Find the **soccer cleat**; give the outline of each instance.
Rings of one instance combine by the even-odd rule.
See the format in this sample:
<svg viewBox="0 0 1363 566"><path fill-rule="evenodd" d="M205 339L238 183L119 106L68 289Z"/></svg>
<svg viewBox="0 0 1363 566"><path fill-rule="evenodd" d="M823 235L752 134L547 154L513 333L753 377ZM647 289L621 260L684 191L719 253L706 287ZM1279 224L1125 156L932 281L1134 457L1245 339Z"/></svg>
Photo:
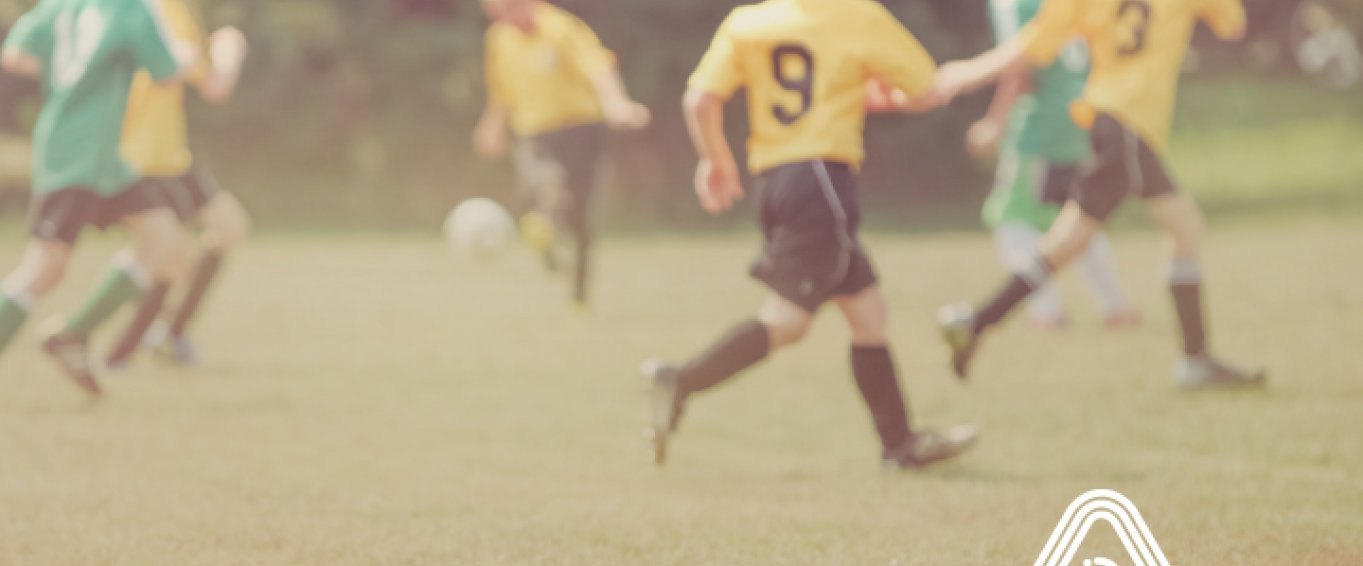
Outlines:
<svg viewBox="0 0 1363 566"><path fill-rule="evenodd" d="M529 212L522 216L520 220L521 236L534 252L541 257L550 273L559 271L560 267L556 252L555 245L557 238L556 229L552 220L545 214L538 212Z"/></svg>
<svg viewBox="0 0 1363 566"><path fill-rule="evenodd" d="M191 340L185 336L169 335L159 351L164 358L177 365L189 367L193 367L199 365L199 357L197 348Z"/></svg>
<svg viewBox="0 0 1363 566"><path fill-rule="evenodd" d="M90 363L88 341L84 338L67 336L57 332L49 335L42 343L43 350L56 362L66 376L78 387L94 399L102 396L102 390L92 371Z"/></svg>
<svg viewBox="0 0 1363 566"><path fill-rule="evenodd" d="M1223 363L1208 355L1186 357L1175 366L1175 381L1184 390L1205 389L1227 389L1264 386L1268 377L1263 369L1245 370Z"/></svg>
<svg viewBox="0 0 1363 566"><path fill-rule="evenodd" d="M1063 314L1056 316L1033 316L1030 320L1032 327L1040 331L1049 332L1056 332L1066 330L1070 324L1068 316Z"/></svg>
<svg viewBox="0 0 1363 566"><path fill-rule="evenodd" d="M888 469L917 469L957 457L970 449L979 439L979 430L974 425L960 425L940 432L929 430L918 433L902 448L884 456L884 466Z"/></svg>
<svg viewBox="0 0 1363 566"><path fill-rule="evenodd" d="M1142 324L1143 319L1139 311L1133 309L1125 308L1112 311L1106 314L1104 320L1105 326L1110 329L1125 329L1137 327Z"/></svg>
<svg viewBox="0 0 1363 566"><path fill-rule="evenodd" d="M654 463L659 466L665 465L667 456L668 442L676 430L684 409L686 395L680 390L678 370L657 359L644 362L640 371L649 389L651 409L651 420L645 436L651 441L651 447Z"/></svg>
<svg viewBox="0 0 1363 566"><path fill-rule="evenodd" d="M150 352L155 352L161 349L168 339L170 326L166 322L159 320L151 325L144 334L139 346L143 350Z"/></svg>
<svg viewBox="0 0 1363 566"><path fill-rule="evenodd" d="M969 366L979 343L980 336L975 329L975 323L976 319L973 307L968 304L959 304L942 307L938 313L939 327L944 339L952 351L952 366L955 374L959 379L964 380L968 378Z"/></svg>

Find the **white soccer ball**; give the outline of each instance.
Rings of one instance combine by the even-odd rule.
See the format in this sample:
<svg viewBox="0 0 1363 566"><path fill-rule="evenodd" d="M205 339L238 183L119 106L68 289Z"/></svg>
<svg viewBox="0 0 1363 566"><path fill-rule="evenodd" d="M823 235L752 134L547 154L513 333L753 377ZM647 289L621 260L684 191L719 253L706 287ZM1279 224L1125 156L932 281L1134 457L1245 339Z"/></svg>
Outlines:
<svg viewBox="0 0 1363 566"><path fill-rule="evenodd" d="M516 238L516 229L514 219L508 211L493 200L485 198L473 198L460 203L447 217L444 227L445 241L457 255L485 261L497 259L513 244Z"/></svg>

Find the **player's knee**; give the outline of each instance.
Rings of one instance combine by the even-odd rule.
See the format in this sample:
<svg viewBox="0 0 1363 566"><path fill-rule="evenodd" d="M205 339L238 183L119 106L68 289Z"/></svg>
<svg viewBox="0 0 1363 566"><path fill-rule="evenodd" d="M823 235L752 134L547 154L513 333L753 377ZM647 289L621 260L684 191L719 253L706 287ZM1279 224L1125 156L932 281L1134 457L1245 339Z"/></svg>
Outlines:
<svg viewBox="0 0 1363 566"><path fill-rule="evenodd" d="M1182 257L1192 257L1197 256L1206 232L1206 221L1199 213L1187 217L1169 232L1169 236L1175 255Z"/></svg>
<svg viewBox="0 0 1363 566"><path fill-rule="evenodd" d="M36 297L46 295L57 287L66 278L66 261L50 260L41 262L33 266L25 286L28 293Z"/></svg>
<svg viewBox="0 0 1363 566"><path fill-rule="evenodd" d="M1048 240L1044 248L1043 255L1052 267L1058 267L1071 263L1086 251L1091 244L1093 238L1084 234L1072 234L1065 237Z"/></svg>
<svg viewBox="0 0 1363 566"><path fill-rule="evenodd" d="M174 232L143 242L139 247L136 254L139 261L148 271L153 278L159 281L168 281L176 278L179 274L184 272L192 259L193 249L187 236L179 232Z"/></svg>
<svg viewBox="0 0 1363 566"><path fill-rule="evenodd" d="M241 245L249 237L253 227L251 218L239 202L229 196L220 196L210 206L202 216L205 233L205 243L208 247L221 251Z"/></svg>
<svg viewBox="0 0 1363 566"><path fill-rule="evenodd" d="M777 321L765 322L770 336L772 349L776 349L797 344L805 339L811 325L807 320L786 319Z"/></svg>

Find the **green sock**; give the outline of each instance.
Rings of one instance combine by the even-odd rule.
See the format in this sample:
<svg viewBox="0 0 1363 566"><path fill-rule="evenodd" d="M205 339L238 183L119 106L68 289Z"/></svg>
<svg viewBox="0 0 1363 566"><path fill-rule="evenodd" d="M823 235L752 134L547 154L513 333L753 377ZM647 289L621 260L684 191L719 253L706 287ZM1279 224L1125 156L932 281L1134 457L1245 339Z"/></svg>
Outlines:
<svg viewBox="0 0 1363 566"><path fill-rule="evenodd" d="M133 275L125 267L115 267L107 274L97 287L94 293L70 319L63 331L64 335L80 338L87 337L101 324L117 312L122 305L140 296L142 290Z"/></svg>
<svg viewBox="0 0 1363 566"><path fill-rule="evenodd" d="M26 309L13 299L7 296L0 295L0 351L3 351L16 335L26 320L28 315Z"/></svg>

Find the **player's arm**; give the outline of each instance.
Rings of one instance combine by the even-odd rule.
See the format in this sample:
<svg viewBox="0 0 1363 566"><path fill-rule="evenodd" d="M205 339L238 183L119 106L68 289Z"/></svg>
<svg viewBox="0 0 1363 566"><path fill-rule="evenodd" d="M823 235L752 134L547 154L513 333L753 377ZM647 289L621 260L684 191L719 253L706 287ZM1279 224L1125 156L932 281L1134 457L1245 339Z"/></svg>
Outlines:
<svg viewBox="0 0 1363 566"><path fill-rule="evenodd" d="M585 23L576 21L568 39L570 52L579 69L587 76L596 93L607 122L613 128L633 130L645 128L651 120L651 114L647 108L630 97L618 68L615 54L604 47L597 36Z"/></svg>
<svg viewBox="0 0 1363 566"><path fill-rule="evenodd" d="M730 209L743 195L737 163L724 132L724 105L743 84L743 74L737 60L734 43L728 32L730 25L727 21L721 27L710 47L690 79L683 103L683 110L691 139L700 159L696 172L695 189L702 205L708 212L717 213Z"/></svg>
<svg viewBox="0 0 1363 566"><path fill-rule="evenodd" d="M36 77L42 73L42 64L40 54L47 51L51 41L50 34L36 25L34 16L27 14L17 21L8 34L0 51L0 68L9 73L23 76Z"/></svg>
<svg viewBox="0 0 1363 566"><path fill-rule="evenodd" d="M489 33L485 43L485 53L484 68L487 102L483 113L474 129L472 143L477 154L484 159L498 159L507 153L509 144L508 125L510 117L510 108L507 102L506 87L501 78L494 37Z"/></svg>
<svg viewBox="0 0 1363 566"><path fill-rule="evenodd" d="M1047 0L1037 18L1028 23L1019 34L986 53L969 60L945 64L939 73L936 88L940 96L948 100L960 95L976 91L998 81L1004 75L1025 72L1033 66L1042 67L1049 66L1068 43L1076 37L1075 24L1080 16L1081 3L1087 0Z"/></svg>
<svg viewBox="0 0 1363 566"><path fill-rule="evenodd" d="M976 157L983 157L993 154L1007 129L1014 108L1017 102L1030 88L1031 71L1027 68L1015 68L1007 71L1000 77L997 88L986 115L972 125L967 134L967 150Z"/></svg>
<svg viewBox="0 0 1363 566"><path fill-rule="evenodd" d="M936 62L917 39L886 9L877 7L868 26L859 32L873 51L866 59L871 80L868 86L868 111L926 112L939 107L941 102L932 93L934 76L937 71Z"/></svg>
<svg viewBox="0 0 1363 566"><path fill-rule="evenodd" d="M216 30L211 36L209 42L209 57L196 66L196 70L190 72L192 84L196 85L200 94L206 101L216 104L224 103L232 97L238 86L248 49L246 37L237 27L227 26Z"/></svg>
<svg viewBox="0 0 1363 566"><path fill-rule="evenodd" d="M1247 30L1247 20L1246 13L1241 0L1206 0L1199 14L1200 18L1210 27L1215 35L1224 41L1236 42L1244 38Z"/></svg>

